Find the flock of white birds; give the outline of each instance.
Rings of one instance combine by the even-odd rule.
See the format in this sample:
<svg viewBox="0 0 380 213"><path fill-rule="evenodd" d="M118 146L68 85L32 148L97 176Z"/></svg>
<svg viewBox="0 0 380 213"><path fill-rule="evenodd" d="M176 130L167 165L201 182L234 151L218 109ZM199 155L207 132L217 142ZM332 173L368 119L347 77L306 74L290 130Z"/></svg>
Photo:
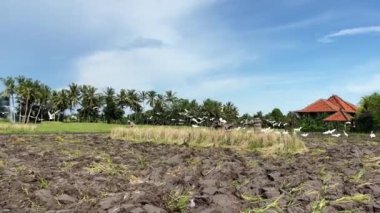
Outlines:
<svg viewBox="0 0 380 213"><path fill-rule="evenodd" d="M279 128L288 126L288 123L276 122L277 121L265 120L273 127L269 127L261 129L260 132L265 134L272 133L276 134L289 135L289 131L288 130L284 130L276 129L276 127ZM326 131L321 134L326 135L330 135L333 137L340 138L343 134L345 137L349 137L349 134L344 130L343 129L342 133L338 133L336 129L332 129ZM191 127L196 128L200 127L199 124L202 124L207 117L203 118L198 118L198 120L194 118L191 118L191 120L194 124ZM293 128L293 134L295 134L300 133L301 137L308 137L310 133L306 132L301 133L301 131L303 127ZM227 124L227 121L222 118L219 118L219 122L223 124ZM376 138L376 136L372 130L369 136L371 139ZM234 130L238 131L242 129L246 129L246 127L238 127Z"/></svg>

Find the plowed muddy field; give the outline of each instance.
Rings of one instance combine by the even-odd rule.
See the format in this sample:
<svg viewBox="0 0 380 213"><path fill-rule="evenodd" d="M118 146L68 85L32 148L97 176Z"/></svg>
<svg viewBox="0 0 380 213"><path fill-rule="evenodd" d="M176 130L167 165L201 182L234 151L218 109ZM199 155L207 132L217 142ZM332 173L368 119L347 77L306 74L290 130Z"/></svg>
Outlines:
<svg viewBox="0 0 380 213"><path fill-rule="evenodd" d="M340 212L344 211L361 212L380 212L380 142L371 141L363 136L335 139L319 136L312 136L304 140L310 151L301 155L274 157L262 157L256 153L246 153L220 148L193 148L184 146L162 145L147 143L132 143L110 139L107 135L67 135L38 135L34 136L6 135L0 136L0 212L157 212Z"/></svg>

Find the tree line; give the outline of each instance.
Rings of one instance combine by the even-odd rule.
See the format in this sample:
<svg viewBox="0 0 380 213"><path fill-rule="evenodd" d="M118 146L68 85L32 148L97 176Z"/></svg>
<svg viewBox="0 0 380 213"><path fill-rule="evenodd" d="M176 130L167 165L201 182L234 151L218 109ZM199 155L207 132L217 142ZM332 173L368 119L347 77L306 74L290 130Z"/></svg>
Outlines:
<svg viewBox="0 0 380 213"><path fill-rule="evenodd" d="M79 85L75 83L69 84L67 88L56 90L52 89L47 85L39 81L23 76L13 77L0 78L5 88L1 95L10 98L10 106L13 107L10 117L12 121L23 123L35 123L48 120L64 121L91 122L124 123L130 120L136 123L155 124L190 124L195 119L205 125L210 124L212 118L217 119L222 117L229 122L234 122L238 119L239 113L238 108L231 102L224 103L211 99L207 99L200 103L195 100L190 100L183 98L177 97L176 93L170 90L161 94L153 90L149 91L138 91L134 89L122 89L118 91L111 87L109 87L102 91L91 85Z"/></svg>
<svg viewBox="0 0 380 213"><path fill-rule="evenodd" d="M263 122L263 127L273 126L273 120L278 124L277 128L289 128L302 126L304 131L323 131L329 128L343 128L343 124L322 122L325 115L299 118L295 113L284 114L277 107L265 115L260 111L252 115L247 113L240 116L238 108L231 102L224 103L209 98L200 103L196 101L178 97L176 93L170 90L161 94L153 90L147 91L138 91L134 89L122 89L117 92L114 88L109 87L102 91L91 85L79 85L75 83L69 84L67 88L56 90L41 82L24 76L0 78L4 86L3 97L9 98L11 107L15 107L9 116L13 122L28 123L35 123L48 120L60 121L91 122L124 123L131 121L137 124L184 125L199 124L203 126L211 126L217 119L222 118L228 122L238 125L252 125L254 117L259 117ZM363 132L380 129L380 93L374 93L367 96L362 97L354 122L356 131Z"/></svg>

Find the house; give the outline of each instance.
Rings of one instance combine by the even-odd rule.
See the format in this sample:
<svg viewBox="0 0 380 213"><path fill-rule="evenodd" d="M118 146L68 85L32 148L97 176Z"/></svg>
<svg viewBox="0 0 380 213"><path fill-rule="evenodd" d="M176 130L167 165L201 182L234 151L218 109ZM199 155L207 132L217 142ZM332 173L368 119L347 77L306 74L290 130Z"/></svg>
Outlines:
<svg viewBox="0 0 380 213"><path fill-rule="evenodd" d="M314 117L321 116L327 116L322 121L329 122L350 122L356 114L357 108L355 105L345 101L337 95L333 95L327 99L320 99L314 102L303 109L297 111L295 112L301 116L309 116Z"/></svg>

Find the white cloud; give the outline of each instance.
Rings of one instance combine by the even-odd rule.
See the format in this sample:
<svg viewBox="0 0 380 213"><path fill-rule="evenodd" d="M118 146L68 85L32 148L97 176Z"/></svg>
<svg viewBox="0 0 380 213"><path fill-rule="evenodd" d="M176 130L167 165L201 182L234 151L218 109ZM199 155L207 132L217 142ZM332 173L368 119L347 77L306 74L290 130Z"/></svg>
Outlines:
<svg viewBox="0 0 380 213"><path fill-rule="evenodd" d="M244 49L223 38L223 32L218 28L214 34L212 29L205 29L193 26L197 23L192 23L192 28L185 28L187 23L198 21L192 13L197 13L199 9L206 7L215 2L210 0L200 0L180 1L174 0L152 1L134 1L118 1L114 4L99 1L88 3L82 1L85 20L89 23L89 27L98 30L106 30L115 28L115 34L108 34L105 40L109 44L107 48L95 51L76 59L73 63L77 74L79 83L91 84L101 88L111 85L116 88L153 89L170 89L184 93L189 90L202 90L198 94L210 94L226 85L239 84L238 80L231 80L241 78L233 76L220 77L222 73L230 72L246 60L255 60L252 56L245 56ZM110 27L108 23L116 26Z"/></svg>
<svg viewBox="0 0 380 213"><path fill-rule="evenodd" d="M380 26L370 26L368 27L361 27L346 29L340 30L336 32L326 35L318 40L319 42L324 43L329 43L334 41L334 38L339 37L346 36L350 36L363 34L376 33L380 33Z"/></svg>

